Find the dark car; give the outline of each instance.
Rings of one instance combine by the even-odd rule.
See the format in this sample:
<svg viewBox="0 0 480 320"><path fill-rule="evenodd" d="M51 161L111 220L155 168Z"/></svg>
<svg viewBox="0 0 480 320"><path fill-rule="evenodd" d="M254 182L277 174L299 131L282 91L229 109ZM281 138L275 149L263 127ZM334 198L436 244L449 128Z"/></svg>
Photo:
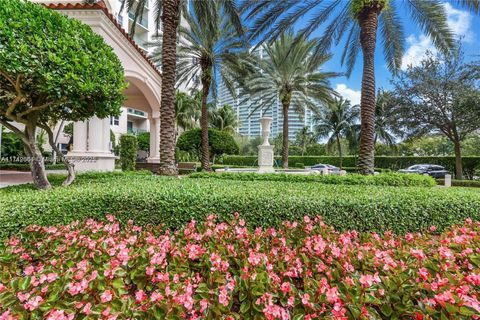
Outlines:
<svg viewBox="0 0 480 320"><path fill-rule="evenodd" d="M417 165L413 165L405 169L402 169L397 172L405 173L409 173L426 174L435 178L444 178L446 174L450 174L449 173L444 167L439 165L424 164L421 164Z"/></svg>
<svg viewBox="0 0 480 320"><path fill-rule="evenodd" d="M317 164L313 166L309 169L313 170L324 171L322 170L327 169L329 174L340 174L340 170L339 168L332 165L326 164Z"/></svg>

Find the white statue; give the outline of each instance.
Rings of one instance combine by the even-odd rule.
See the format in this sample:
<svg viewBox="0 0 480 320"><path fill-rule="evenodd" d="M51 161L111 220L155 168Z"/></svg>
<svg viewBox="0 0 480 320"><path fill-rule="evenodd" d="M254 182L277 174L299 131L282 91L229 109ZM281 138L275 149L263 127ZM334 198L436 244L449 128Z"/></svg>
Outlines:
<svg viewBox="0 0 480 320"><path fill-rule="evenodd" d="M272 122L272 117L262 117L260 120L261 124L262 134L263 143L258 147L258 166L259 164L258 172L261 173L275 172L273 166L274 158L274 154L273 150L274 146L271 146L269 143L270 126Z"/></svg>

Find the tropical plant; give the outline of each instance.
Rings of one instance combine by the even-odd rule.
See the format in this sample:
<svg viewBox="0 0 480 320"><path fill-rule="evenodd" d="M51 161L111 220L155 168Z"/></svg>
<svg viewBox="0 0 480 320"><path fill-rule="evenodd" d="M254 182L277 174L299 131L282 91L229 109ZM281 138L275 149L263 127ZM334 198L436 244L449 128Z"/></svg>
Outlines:
<svg viewBox="0 0 480 320"><path fill-rule="evenodd" d="M401 18L397 8L400 1L390 0L349 0L341 1L337 0L293 1L272 1L264 0L256 1L244 0L241 6L247 20L253 20L250 36L252 40L272 40L282 35L284 31L290 28L307 14L312 14L311 18L299 32L299 37L307 37L320 28L324 30L318 42L317 51L326 52L333 44L338 45L342 38L346 38L345 45L340 61L347 64L347 75L351 74L358 54L361 49L363 58L363 71L361 95L361 127L360 148L358 166L359 171L364 174L373 174L374 168L375 106L375 85L374 62L378 26L382 39L383 51L387 66L395 74L400 68L405 47L405 36L401 22ZM454 46L454 37L447 23L447 18L443 3L438 0L411 0L400 3L407 8L414 23L418 24L424 33L431 38L435 47L446 53ZM456 3L476 13L480 13L480 0L455 0Z"/></svg>
<svg viewBox="0 0 480 320"><path fill-rule="evenodd" d="M392 125L392 123L396 121L396 117L391 114L388 107L392 102L393 98L393 94L389 91L379 90L376 97L375 112L375 134L374 141L375 143L380 142L389 146L393 146L395 143L395 138L390 129Z"/></svg>
<svg viewBox="0 0 480 320"><path fill-rule="evenodd" d="M210 127L233 134L235 130L239 125L239 122L234 110L230 105L223 105L221 108L215 109L210 112Z"/></svg>
<svg viewBox="0 0 480 320"><path fill-rule="evenodd" d="M175 88L177 68L177 32L179 28L180 18L184 15L189 15L189 5L191 5L191 10L195 12L199 20L204 24L214 25L217 21L209 20L212 17L207 14L213 4L222 8L224 17L228 17L238 32L242 32L241 21L234 1L228 0L197 1L181 0L154 0L154 12L155 28L158 32L161 24L163 34L161 41L162 45L160 50L162 59L156 60L161 63L162 74L161 113L160 139L162 142L160 145L160 168L159 173L166 175L177 175L178 171L175 164ZM128 10L133 11L133 26L135 26L137 20L141 18L150 0L122 0L122 5L120 11L126 6ZM130 31L131 36L135 33L135 27L132 27Z"/></svg>
<svg viewBox="0 0 480 320"><path fill-rule="evenodd" d="M305 152L307 147L317 142L317 138L310 128L311 127L305 126L296 133L296 137L295 144L301 148L301 156L303 156Z"/></svg>
<svg viewBox="0 0 480 320"><path fill-rule="evenodd" d="M357 106L351 106L350 101L341 98L334 101L334 102L327 105L314 120L316 124L315 127L316 132L319 138L328 138L327 146L330 147L336 142L340 161L340 168L342 168L342 153L341 138L348 138L359 116L359 111Z"/></svg>
<svg viewBox="0 0 480 320"><path fill-rule="evenodd" d="M0 123L20 137L24 145L26 155L30 160L33 182L38 188L47 189L51 187L45 172L44 160L37 144L37 128L45 131L50 145L61 161L65 163L69 173L64 185L71 184L74 176L73 164L66 158L55 143L52 124L62 120L73 121L81 121L96 116L101 118L120 113L120 108L124 99L123 91L126 86L122 65L110 46L106 44L101 36L93 32L90 27L77 20L68 18L64 15L28 1L12 0L0 0ZM23 124L23 129L19 129L15 124Z"/></svg>
<svg viewBox="0 0 480 320"><path fill-rule="evenodd" d="M192 6L184 15L187 27L179 26L179 40L177 46L178 70L177 81L188 86L193 82L198 83L192 80L198 76L201 80L201 94L202 99L200 124L202 129L201 160L203 170L210 171L208 139L208 111L207 100L210 94L214 97L216 96L217 74L219 75L218 80L223 81L234 95L233 84L235 79L239 78L239 57L237 53L244 49L246 43L242 36L243 32L236 24L236 18L232 18L237 12L233 4L233 13L225 5L228 1L193 1ZM156 42L156 49L153 55L155 61L161 61L163 53L162 43Z"/></svg>
<svg viewBox="0 0 480 320"><path fill-rule="evenodd" d="M175 120L177 128L177 136L180 127L183 130L188 130L192 129L197 126L200 115L200 104L198 104L195 98L199 95L197 92L193 92L193 98L186 93L181 91L177 91L175 98Z"/></svg>
<svg viewBox="0 0 480 320"><path fill-rule="evenodd" d="M288 168L289 126L289 111L291 106L301 116L305 114L306 108L317 112L319 104L330 102L335 93L330 87L329 78L339 75L333 72L320 72L320 68L331 56L318 52L314 52L314 48L318 45L318 40L308 40L304 38L296 38L292 32L286 32L271 44L265 44L262 49L265 50L266 56L262 57L253 53L249 58L248 62L253 71L244 83L244 90L248 95L247 97L254 107L252 113L260 109L264 112L280 103L282 107L283 129L282 162L284 168Z"/></svg>

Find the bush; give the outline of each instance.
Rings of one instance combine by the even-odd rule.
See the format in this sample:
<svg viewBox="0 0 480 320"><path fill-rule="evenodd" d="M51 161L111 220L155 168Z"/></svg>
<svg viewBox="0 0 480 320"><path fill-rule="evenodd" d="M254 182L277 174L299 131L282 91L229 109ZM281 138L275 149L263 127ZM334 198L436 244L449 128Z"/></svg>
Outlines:
<svg viewBox="0 0 480 320"><path fill-rule="evenodd" d="M312 220L306 217L303 222L286 223L277 229L256 230L252 232L244 227L244 221L235 219L229 223L216 223L213 216L200 226L193 221L185 228L174 233L149 227L142 229L131 222L122 230L112 216L107 216L108 224L92 220L53 228L30 226L27 230L0 245L2 275L0 282L1 318L6 319L61 319L110 317L124 319L234 319L304 319L308 318L347 319L473 319L480 313L477 290L480 284L480 256L477 251L480 240L480 224L466 221L464 225L450 228L440 235L429 232L401 236L369 234L360 236L356 231L338 233L318 219Z"/></svg>
<svg viewBox="0 0 480 320"><path fill-rule="evenodd" d="M24 149L22 140L13 132L5 132L3 125L0 130L2 130L1 135L0 153L3 158L8 158L13 157L24 156Z"/></svg>
<svg viewBox="0 0 480 320"><path fill-rule="evenodd" d="M98 175L88 178L79 175L78 180L68 188L58 188L45 192L38 192L30 186L22 186L0 189L0 236L9 235L30 224L52 225L69 223L78 219L102 217L103 213L113 213L123 222L133 218L139 224L162 224L170 228L178 228L193 219L202 220L211 213L216 213L221 220L229 220L231 213L240 212L250 227L272 227L285 220L299 219L305 215L313 216L321 215L327 223L341 230L354 229L363 232L392 230L399 234L409 231L421 231L435 224L440 230L468 218L480 220L480 198L477 190L462 188L434 188L412 187L358 186L293 182L243 181L211 179L180 179L141 174Z"/></svg>
<svg viewBox="0 0 480 320"><path fill-rule="evenodd" d="M125 134L120 137L120 157L121 169L124 171L131 171L135 170L135 166L137 155L137 140L136 136L129 134Z"/></svg>
<svg viewBox="0 0 480 320"><path fill-rule="evenodd" d="M460 180L452 179L451 184L452 186L457 187L473 187L480 188L480 181L478 180ZM443 179L438 179L436 180L439 185L445 185L445 180Z"/></svg>
<svg viewBox="0 0 480 320"><path fill-rule="evenodd" d="M270 174L248 173L234 173L230 172L214 173L206 173L191 173L188 178L205 178L229 180L254 181L272 181L295 182L312 182L326 184L353 185L368 185L391 186L411 186L432 187L437 184L434 178L428 176L411 174L387 173L383 174L366 176L358 174L350 174L345 176L333 175L325 175L311 174L307 175L293 174L286 174L274 173Z"/></svg>
<svg viewBox="0 0 480 320"><path fill-rule="evenodd" d="M446 156L440 157L405 157L383 156L377 156L375 159L375 167L387 169L396 171L400 169L405 168L411 165L424 163L441 165L451 172L455 172L455 157ZM329 164L339 166L339 157L331 156L289 156L289 163L303 163L307 166L311 166L320 163ZM254 166L257 160L257 156L233 156L229 155L222 158L222 164L229 165ZM463 167L465 176L471 179L474 175L475 169L480 168L480 156L471 156L462 158ZM357 158L354 156L345 156L343 159L343 167L356 167ZM282 157L274 157L280 163Z"/></svg>
<svg viewBox="0 0 480 320"><path fill-rule="evenodd" d="M142 132L137 135L138 146L138 150L140 150L144 151L148 153L150 149L150 132Z"/></svg>
<svg viewBox="0 0 480 320"><path fill-rule="evenodd" d="M210 128L208 131L209 136L210 156L212 159L217 156L220 156L224 154L238 154L239 151L239 147L232 135L225 132ZM193 129L182 133L179 137L177 143L177 148L182 151L197 155L200 160L201 144L201 129Z"/></svg>

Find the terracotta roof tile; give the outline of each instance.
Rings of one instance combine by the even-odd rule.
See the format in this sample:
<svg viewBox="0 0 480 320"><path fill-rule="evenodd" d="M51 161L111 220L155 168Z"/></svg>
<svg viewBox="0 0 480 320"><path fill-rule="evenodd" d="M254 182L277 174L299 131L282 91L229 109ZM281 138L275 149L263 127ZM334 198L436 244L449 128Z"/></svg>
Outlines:
<svg viewBox="0 0 480 320"><path fill-rule="evenodd" d="M94 9L101 10L112 22L116 27L123 35L135 48L147 62L155 71L155 72L161 76L161 72L157 68L150 58L147 55L144 50L139 47L137 43L133 40L117 21L115 17L109 12L103 0L101 0L93 4L81 3L63 3L53 4L55 3L43 4L47 7L54 10L77 10Z"/></svg>

